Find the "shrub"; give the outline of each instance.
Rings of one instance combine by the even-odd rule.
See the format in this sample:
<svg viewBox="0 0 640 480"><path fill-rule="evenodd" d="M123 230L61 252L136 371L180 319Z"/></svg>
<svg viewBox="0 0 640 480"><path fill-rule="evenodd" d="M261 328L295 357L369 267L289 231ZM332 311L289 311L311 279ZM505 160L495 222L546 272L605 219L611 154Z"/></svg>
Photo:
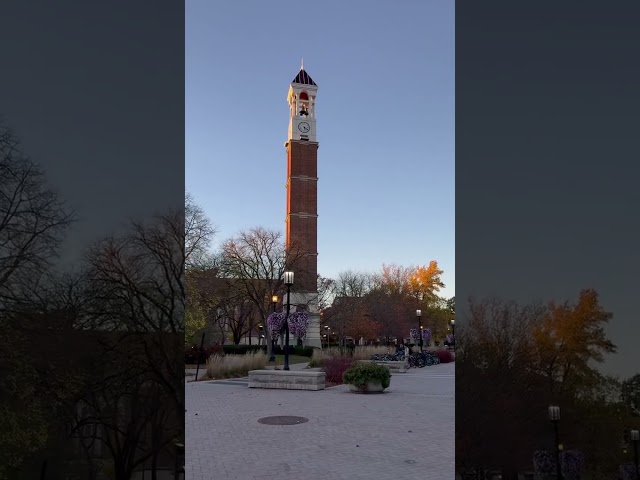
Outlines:
<svg viewBox="0 0 640 480"><path fill-rule="evenodd" d="M310 357L313 355L315 348L308 346L295 346L294 349L294 354L299 356Z"/></svg>
<svg viewBox="0 0 640 480"><path fill-rule="evenodd" d="M353 363L353 359L349 358L341 357L328 358L324 363L322 367L326 374L326 382L334 384L341 384L343 379L343 374L351 367Z"/></svg>
<svg viewBox="0 0 640 480"><path fill-rule="evenodd" d="M274 349L274 354L278 355L282 355L286 352L284 346L276 345ZM295 350L296 346L292 345L289 345L289 354L291 355L295 354Z"/></svg>
<svg viewBox="0 0 640 480"><path fill-rule="evenodd" d="M435 353L438 357L441 363L449 363L453 361L453 356L451 352L447 350L439 350L435 351Z"/></svg>
<svg viewBox="0 0 640 480"><path fill-rule="evenodd" d="M388 388L390 384L390 372L387 367L373 363L357 363L343 373L343 383L353 385L361 389L366 389L368 382L379 382L383 388Z"/></svg>
<svg viewBox="0 0 640 480"><path fill-rule="evenodd" d="M207 346L201 349L198 345L194 345L185 350L185 364L194 364L198 363L204 364L210 356L216 354L223 355L223 347L220 345L215 345Z"/></svg>
<svg viewBox="0 0 640 480"><path fill-rule="evenodd" d="M228 355L224 356L216 355L211 356L207 361L206 368L208 378L218 378L239 377L246 376L250 370L261 369L267 365L268 361L268 356L260 351L239 355Z"/></svg>

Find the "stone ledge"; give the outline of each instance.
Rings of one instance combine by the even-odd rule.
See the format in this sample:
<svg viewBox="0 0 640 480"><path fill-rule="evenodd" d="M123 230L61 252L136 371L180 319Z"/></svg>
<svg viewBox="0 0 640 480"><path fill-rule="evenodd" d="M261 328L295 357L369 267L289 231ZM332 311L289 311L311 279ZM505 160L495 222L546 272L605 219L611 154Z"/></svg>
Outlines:
<svg viewBox="0 0 640 480"><path fill-rule="evenodd" d="M249 372L249 388L287 389L300 390L321 390L325 389L325 372L319 371L312 371L254 370Z"/></svg>
<svg viewBox="0 0 640 480"><path fill-rule="evenodd" d="M406 373L407 367L405 361L383 361L365 360L361 360L358 362L367 363L374 363L378 365L382 365L387 367L391 371L395 373Z"/></svg>

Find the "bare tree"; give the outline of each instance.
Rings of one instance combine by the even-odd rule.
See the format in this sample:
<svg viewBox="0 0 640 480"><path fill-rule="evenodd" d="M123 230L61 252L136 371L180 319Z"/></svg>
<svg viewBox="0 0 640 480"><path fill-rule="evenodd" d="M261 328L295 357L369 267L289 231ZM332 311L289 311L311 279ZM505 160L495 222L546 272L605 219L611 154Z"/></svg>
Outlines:
<svg viewBox="0 0 640 480"><path fill-rule="evenodd" d="M342 347L344 346L346 337L348 333L350 323L354 320L361 310L362 304L362 297L352 297L342 296L336 298L331 306L323 312L323 320L325 324L331 328L330 332L337 335L338 344Z"/></svg>
<svg viewBox="0 0 640 480"><path fill-rule="evenodd" d="M99 326L119 330L137 332L163 332L180 333L184 331L183 322L185 291L183 275L186 257L184 247L183 218L180 212L173 212L156 218L154 222L147 224L132 221L130 232L118 237L109 237L95 245L89 252L87 259L91 269L91 278L97 297L93 315L102 322Z"/></svg>
<svg viewBox="0 0 640 480"><path fill-rule="evenodd" d="M131 351L116 348L107 352L105 362L117 362L109 368L117 373L108 379L92 383L80 401L75 406L75 415L69 426L70 436L78 441L83 448L90 464L94 464L106 454L112 461L114 478L120 480L129 480L134 472L144 464L151 463L151 480L157 479L159 454L174 442L177 423L181 420L176 418L172 400L164 387L137 362L135 356L130 356Z"/></svg>
<svg viewBox="0 0 640 480"><path fill-rule="evenodd" d="M24 291L50 267L52 259L56 258L63 235L73 220L73 215L56 193L48 187L42 170L26 156L22 153L17 139L9 128L0 123L0 307L24 296Z"/></svg>
<svg viewBox="0 0 640 480"><path fill-rule="evenodd" d="M57 413L58 400L73 390L71 385L57 383L61 375L57 372L49 372L49 365L39 363L40 352L33 352L34 339L42 330L43 325L51 321L52 315L45 316L40 305L33 305L34 292L50 268L58 253L66 231L73 221L73 214L60 197L48 184L42 169L28 158L21 148L18 139L6 125L0 123L0 404L4 406L0 419L0 479L4 476L8 467L19 467L23 460L45 446L47 435ZM52 312L56 310L52 305L47 311ZM28 412L23 408L29 404ZM51 358L51 364L58 359Z"/></svg>
<svg viewBox="0 0 640 480"><path fill-rule="evenodd" d="M188 191L185 195L184 230L185 270L211 268L216 261L209 250L212 241L216 233L216 229L201 207L195 203L193 196Z"/></svg>
<svg viewBox="0 0 640 480"><path fill-rule="evenodd" d="M317 297L316 302L319 309L321 311L329 307L333 302L335 298L336 294L336 284L335 280L318 275L317 286Z"/></svg>
<svg viewBox="0 0 640 480"><path fill-rule="evenodd" d="M244 295L243 285L230 282L230 288L226 289L227 295L219 304L219 311L227 326L231 333L234 344L238 345L244 335L253 331L253 328L257 325L256 318L258 314L256 305Z"/></svg>
<svg viewBox="0 0 640 480"><path fill-rule="evenodd" d="M335 293L337 297L363 297L372 287L374 278L371 274L349 270L339 273L335 283Z"/></svg>
<svg viewBox="0 0 640 480"><path fill-rule="evenodd" d="M293 244L286 247L279 232L258 227L250 230L241 232L236 236L223 242L220 267L222 275L235 285L241 288L243 295L255 305L260 319L265 322L272 309L271 299L273 295L279 295L281 299L284 288L282 276L286 270L294 270L298 276L303 276L308 273L301 269L305 255L304 251L300 246ZM268 331L265 327L265 336L269 353L271 348L271 341Z"/></svg>
<svg viewBox="0 0 640 480"><path fill-rule="evenodd" d="M183 370L185 297L184 272L186 257L184 242L185 229L183 211L174 211L158 217L149 223L132 222L129 231L122 235L108 238L93 247L87 257L91 286L94 295L90 311L95 321L94 327L114 332L119 338L116 344L125 344L137 358L139 368L156 383L162 386L166 395L173 399L173 419L180 419L184 414L184 374ZM173 426L176 438L184 434L179 431L182 427Z"/></svg>

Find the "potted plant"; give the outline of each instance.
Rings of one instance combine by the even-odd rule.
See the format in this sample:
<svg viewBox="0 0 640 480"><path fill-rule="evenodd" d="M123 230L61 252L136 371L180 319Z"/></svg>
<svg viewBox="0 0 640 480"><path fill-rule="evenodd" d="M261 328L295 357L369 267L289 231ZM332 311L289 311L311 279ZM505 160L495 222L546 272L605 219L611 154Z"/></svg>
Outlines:
<svg viewBox="0 0 640 480"><path fill-rule="evenodd" d="M390 386L390 372L387 367L373 363L357 363L343 373L343 383L348 385L352 392L367 393L380 393Z"/></svg>

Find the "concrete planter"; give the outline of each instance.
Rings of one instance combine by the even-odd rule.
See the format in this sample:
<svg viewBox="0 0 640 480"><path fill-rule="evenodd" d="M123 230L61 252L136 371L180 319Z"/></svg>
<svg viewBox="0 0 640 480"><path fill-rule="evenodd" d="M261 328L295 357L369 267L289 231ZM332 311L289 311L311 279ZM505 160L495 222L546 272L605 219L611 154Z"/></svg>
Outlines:
<svg viewBox="0 0 640 480"><path fill-rule="evenodd" d="M249 372L249 388L281 389L298 390L323 390L325 387L325 381L326 373L321 371L293 370L286 371L282 370L266 370L254 370Z"/></svg>
<svg viewBox="0 0 640 480"><path fill-rule="evenodd" d="M355 386L356 385L349 384L348 386L351 392L358 393L383 393L384 389L380 382L368 382L367 387L362 389Z"/></svg>

